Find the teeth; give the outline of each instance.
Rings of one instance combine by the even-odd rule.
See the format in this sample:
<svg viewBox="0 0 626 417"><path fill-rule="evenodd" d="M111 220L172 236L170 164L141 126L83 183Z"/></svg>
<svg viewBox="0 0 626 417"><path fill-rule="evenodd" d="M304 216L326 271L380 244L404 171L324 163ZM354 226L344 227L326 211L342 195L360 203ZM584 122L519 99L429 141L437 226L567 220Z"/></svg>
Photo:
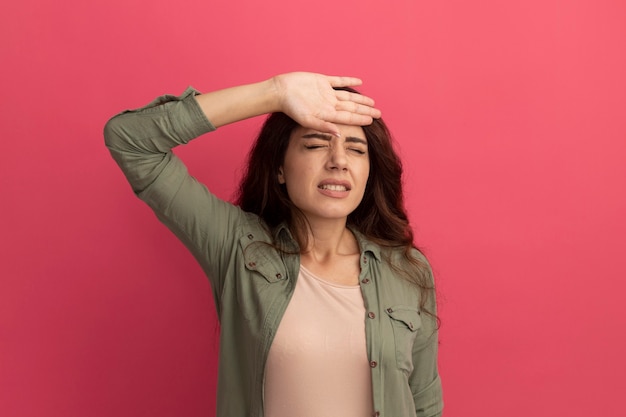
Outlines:
<svg viewBox="0 0 626 417"><path fill-rule="evenodd" d="M329 190L334 191L345 191L348 189L344 186L342 185L326 184L325 184L320 186L321 189Z"/></svg>

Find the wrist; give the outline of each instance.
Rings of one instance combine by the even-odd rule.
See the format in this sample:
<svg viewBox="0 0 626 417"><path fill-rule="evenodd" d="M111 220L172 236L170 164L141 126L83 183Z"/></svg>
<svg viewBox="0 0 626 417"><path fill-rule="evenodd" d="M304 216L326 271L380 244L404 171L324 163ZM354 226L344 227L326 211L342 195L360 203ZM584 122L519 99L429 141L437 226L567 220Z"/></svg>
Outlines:
<svg viewBox="0 0 626 417"><path fill-rule="evenodd" d="M269 109L268 113L283 112L283 104L284 93L282 93L283 89L281 88L280 75L271 78L263 82L265 85L265 89L267 96L267 104Z"/></svg>

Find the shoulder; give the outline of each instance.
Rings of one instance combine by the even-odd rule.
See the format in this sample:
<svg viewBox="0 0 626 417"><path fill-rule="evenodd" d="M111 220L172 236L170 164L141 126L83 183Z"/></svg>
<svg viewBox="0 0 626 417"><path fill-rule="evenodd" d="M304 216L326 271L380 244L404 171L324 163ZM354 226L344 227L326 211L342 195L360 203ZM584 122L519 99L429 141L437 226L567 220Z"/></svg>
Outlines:
<svg viewBox="0 0 626 417"><path fill-rule="evenodd" d="M399 247L381 247L381 256L394 265L403 268L412 269L416 267L430 270L430 264L427 258L422 251L413 246L411 247Z"/></svg>
<svg viewBox="0 0 626 417"><path fill-rule="evenodd" d="M237 231L236 229L237 236L243 243L247 240L251 242L259 242L272 243L273 240L272 231L266 223L256 214L244 211L237 207L241 212L242 216Z"/></svg>
<svg viewBox="0 0 626 417"><path fill-rule="evenodd" d="M268 225L262 218L253 213L242 211L243 215L243 220L235 232L239 240L240 246L244 251L251 250L265 252L280 253L284 252L289 253L295 253L300 251L297 243L285 222L273 228Z"/></svg>
<svg viewBox="0 0 626 417"><path fill-rule="evenodd" d="M398 278L405 283L410 283L419 287L426 288L432 287L433 283L432 272L430 264L424 253L414 246L386 246L375 242L358 231L351 229L356 237L361 249L362 253L370 252L380 264L386 275L390 275Z"/></svg>

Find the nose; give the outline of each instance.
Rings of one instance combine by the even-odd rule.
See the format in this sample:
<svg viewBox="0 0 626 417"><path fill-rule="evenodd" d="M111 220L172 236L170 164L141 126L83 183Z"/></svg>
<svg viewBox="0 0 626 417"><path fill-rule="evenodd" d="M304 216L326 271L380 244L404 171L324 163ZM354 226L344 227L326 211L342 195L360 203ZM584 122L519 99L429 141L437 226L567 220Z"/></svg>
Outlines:
<svg viewBox="0 0 626 417"><path fill-rule="evenodd" d="M329 169L346 170L348 169L348 162L347 158L346 151L343 146L335 144L329 147L329 156L327 166Z"/></svg>

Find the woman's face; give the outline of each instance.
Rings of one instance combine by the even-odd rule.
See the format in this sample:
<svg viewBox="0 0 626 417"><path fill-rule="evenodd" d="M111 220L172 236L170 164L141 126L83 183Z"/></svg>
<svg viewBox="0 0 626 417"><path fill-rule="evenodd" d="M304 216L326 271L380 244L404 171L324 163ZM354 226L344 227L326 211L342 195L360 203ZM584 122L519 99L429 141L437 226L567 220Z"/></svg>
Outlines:
<svg viewBox="0 0 626 417"><path fill-rule="evenodd" d="M356 126L338 125L342 137L337 137L314 130L298 127L292 133L278 177L280 183L285 184L290 199L305 215L310 222L325 219L344 219L355 210L362 200L369 174L370 167L367 140L361 127Z"/></svg>

